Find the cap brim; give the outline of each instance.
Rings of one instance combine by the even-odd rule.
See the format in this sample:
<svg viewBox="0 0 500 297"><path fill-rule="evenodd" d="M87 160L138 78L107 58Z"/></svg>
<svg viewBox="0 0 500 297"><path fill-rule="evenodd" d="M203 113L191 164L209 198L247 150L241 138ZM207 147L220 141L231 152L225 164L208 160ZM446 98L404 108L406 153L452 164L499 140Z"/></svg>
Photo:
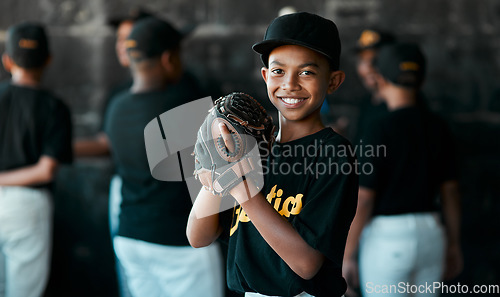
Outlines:
<svg viewBox="0 0 500 297"><path fill-rule="evenodd" d="M322 51L314 47L313 47L306 43L295 40L289 39L274 39L270 40L267 40L259 42L253 45L252 48L254 51L262 55L268 55L273 50L278 47L285 45L297 45L305 47L317 52L323 55L329 59L334 60L329 55Z"/></svg>

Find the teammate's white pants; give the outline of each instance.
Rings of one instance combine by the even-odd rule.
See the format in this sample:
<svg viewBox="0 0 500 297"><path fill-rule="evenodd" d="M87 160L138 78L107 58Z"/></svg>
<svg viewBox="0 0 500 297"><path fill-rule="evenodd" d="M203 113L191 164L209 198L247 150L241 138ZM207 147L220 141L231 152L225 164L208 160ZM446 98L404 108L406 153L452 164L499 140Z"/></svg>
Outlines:
<svg viewBox="0 0 500 297"><path fill-rule="evenodd" d="M37 189L21 187L12 187L0 186L0 297L41 297L48 281L51 250L52 218L52 206L49 192L44 189Z"/></svg>
<svg viewBox="0 0 500 297"><path fill-rule="evenodd" d="M122 193L121 195L122 183L122 178L116 174L111 177L109 192L109 225L111 240L113 244L113 238L117 235L119 226L119 216L121 211ZM115 254L115 269L117 277L118 287L120 297L131 297L130 291L128 287L127 281L123 267L119 260Z"/></svg>
<svg viewBox="0 0 500 297"><path fill-rule="evenodd" d="M122 183L122 178L116 174L111 177L109 192L109 218L108 216L109 222L110 231L111 239L118 233L119 223L119 216L121 211L122 193L121 195Z"/></svg>
<svg viewBox="0 0 500 297"><path fill-rule="evenodd" d="M364 297L381 296L387 297L392 296L438 296L440 292L431 292L422 290L422 293L411 294L400 288L400 286L407 288L406 284L413 285L432 285L432 283L441 281L444 265L445 235L438 215L433 213L410 213L410 214L387 216L376 216L365 228L362 234L360 245L359 266L361 291Z"/></svg>
<svg viewBox="0 0 500 297"><path fill-rule="evenodd" d="M130 291L134 297L220 297L224 295L224 283L222 258L218 244L215 243L207 247L195 249L189 246L178 247L161 245L119 236L115 236L114 245L116 253L125 270Z"/></svg>

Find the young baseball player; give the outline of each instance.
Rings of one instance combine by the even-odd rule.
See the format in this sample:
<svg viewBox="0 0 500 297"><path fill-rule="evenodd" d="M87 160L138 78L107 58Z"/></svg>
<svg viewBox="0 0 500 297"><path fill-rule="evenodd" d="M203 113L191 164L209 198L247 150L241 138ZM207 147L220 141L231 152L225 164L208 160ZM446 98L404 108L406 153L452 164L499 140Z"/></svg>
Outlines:
<svg viewBox="0 0 500 297"><path fill-rule="evenodd" d="M42 296L48 279L51 250L52 216L51 186L59 164L71 162L72 158L71 141L71 133L72 127L69 110L65 104L41 86L41 81L45 67L49 64L50 58L48 39L42 25L31 23L22 23L9 28L7 34L6 51L2 57L4 68L13 76L9 82L0 84L0 296Z"/></svg>
<svg viewBox="0 0 500 297"><path fill-rule="evenodd" d="M425 58L416 44L398 43L381 48L376 63L378 74L376 78L379 92L386 103L390 112L374 120L366 134L366 144L374 146L385 145L386 154L378 156L361 156L362 163L371 163L373 170L369 173L362 173L360 177L359 206L350 232L345 254L344 273L350 284L357 284L357 251L359 245L359 272L362 296L378 296L384 292L392 296L405 296L413 292L389 289L400 284L421 286L441 281L443 277L455 277L462 267L460 240L460 201L452 135L446 123L418 102L418 91L424 79L425 69ZM440 291L423 291L419 290L418 296L438 296ZM445 224L443 229L439 215L441 209ZM440 193L441 208L435 201Z"/></svg>
<svg viewBox="0 0 500 297"><path fill-rule="evenodd" d="M231 289L240 292L245 292L246 296L343 296L347 286L342 276L342 260L347 234L356 209L358 180L354 171L336 171L340 167L354 167L355 158L350 154L336 154L336 149L350 149L350 143L321 122L320 109L326 95L334 92L344 80L344 73L339 70L340 41L336 25L331 21L310 13L301 12L282 16L273 21L268 28L263 41L254 45L253 49L261 55L263 63L262 76L266 83L269 99L279 112L279 130L264 171L265 177L265 187L259 192L249 179L233 188L230 193L240 204L233 209L232 222L227 223L225 216L218 214L201 218L196 216L197 210L217 209L220 198L202 188L193 206L188 225L187 232L191 245L199 247L208 245L220 236L227 237L229 246L227 272L227 282ZM229 152L234 147L225 125L220 127ZM246 192L257 193L249 200Z"/></svg>

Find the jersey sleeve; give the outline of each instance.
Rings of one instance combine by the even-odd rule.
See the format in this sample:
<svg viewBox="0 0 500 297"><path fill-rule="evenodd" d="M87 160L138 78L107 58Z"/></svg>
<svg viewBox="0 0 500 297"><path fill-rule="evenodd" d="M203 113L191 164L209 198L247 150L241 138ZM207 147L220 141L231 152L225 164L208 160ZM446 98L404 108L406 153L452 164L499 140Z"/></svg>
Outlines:
<svg viewBox="0 0 500 297"><path fill-rule="evenodd" d="M357 207L358 179L355 169L355 157L337 157L329 155L318 159L316 163L318 169L322 166L329 166L329 172L318 177L314 176L310 176L309 189L301 212L293 219L292 224L305 241L312 247L320 251L327 257L341 266L341 264L348 232ZM351 146L347 141L344 145ZM335 171L338 167L339 171Z"/></svg>
<svg viewBox="0 0 500 297"><path fill-rule="evenodd" d="M61 163L71 163L73 159L72 144L72 124L70 112L67 106L58 99L53 111L54 113L48 117L48 121L46 124L44 132L42 155L44 155L52 157Z"/></svg>

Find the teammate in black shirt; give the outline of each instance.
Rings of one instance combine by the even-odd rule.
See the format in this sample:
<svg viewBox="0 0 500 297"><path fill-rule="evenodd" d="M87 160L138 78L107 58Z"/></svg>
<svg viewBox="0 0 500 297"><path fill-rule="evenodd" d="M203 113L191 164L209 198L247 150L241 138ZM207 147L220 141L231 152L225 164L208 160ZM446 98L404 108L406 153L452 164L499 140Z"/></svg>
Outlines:
<svg viewBox="0 0 500 297"><path fill-rule="evenodd" d="M187 80L183 73L180 51L181 34L167 22L151 17L137 21L130 35L126 41L134 83L129 91L122 93L111 103L106 116L105 128L118 174L123 180L121 191L123 198L118 233L114 240L115 251L125 270L130 291L135 296L203 296L218 297L222 294L223 288L220 250L215 244L200 251L189 246L185 231L191 203L186 182L168 182L156 180L151 176L144 140L144 129L151 120L166 111L201 97L198 86L193 81Z"/></svg>
<svg viewBox="0 0 500 297"><path fill-rule="evenodd" d="M108 92L101 110L101 124L98 132L93 136L89 138L79 138L74 141L73 146L75 157L109 157L110 153L110 145L104 129L105 116L112 101L117 98L120 93L128 91L132 85L132 78L129 77L118 84L113 86ZM116 35L115 50L117 59L120 65L129 72L129 68L130 62L127 53L125 43L132 30L134 23L138 20L153 16L149 12L139 8L131 8L126 16L114 16L107 23L115 29ZM109 194L109 213L108 211L110 236L112 240L117 233L119 222L120 205L122 200L121 191L122 180L119 175L114 174L110 181ZM123 268L118 259L115 256L115 265L117 274L119 293L121 297L126 297L130 295Z"/></svg>
<svg viewBox="0 0 500 297"><path fill-rule="evenodd" d="M130 10L128 15L124 17L116 17L109 20L108 24L112 26L116 31L116 37L115 48L117 60L122 67L128 71L130 63L126 50L126 41L132 30L134 23L140 20L148 17L152 17L152 14L140 8L134 8ZM102 120L102 124L98 133L93 138L87 139L78 139L73 143L74 149L75 157L83 157L108 156L110 153L109 143L105 133L102 131L104 120ZM127 78L126 80L112 87L109 91L104 101L101 115L103 119L110 104L120 93L127 91L131 87L133 82L131 78Z"/></svg>
<svg viewBox="0 0 500 297"><path fill-rule="evenodd" d="M423 81L425 70L425 59L417 45L400 43L386 46L380 50L376 64L379 73L376 77L379 93L386 102L390 112L386 115L373 120L364 138L366 145L384 145L386 154L379 156L361 156L362 164L371 164L373 169L360 175L359 205L347 243L344 265L344 275L352 286L357 284L356 252L359 244L359 262L361 290L364 296L374 296L383 293L394 293L390 296L404 296L406 292L390 290L401 283L412 285L425 285L440 281L444 271L446 277L454 277L461 271L462 263L459 235L460 206L453 140L451 133L447 125L418 101L418 91ZM445 229L441 226L439 214L440 209L444 215ZM440 192L441 209L435 202Z"/></svg>
<svg viewBox="0 0 500 297"><path fill-rule="evenodd" d="M208 245L220 236L229 238L228 266L228 284L231 289L251 296L342 296L347 286L341 274L342 260L347 233L356 209L358 180L354 170L355 157L351 154L335 154L338 148L350 148L350 143L321 122L320 109L326 95L334 92L344 80L344 73L339 70L340 41L335 24L331 21L310 13L295 13L276 18L267 30L264 40L252 48L261 55L263 63L262 74L267 86L269 99L278 110L280 124L276 143L267 162L270 166L264 167L265 181L264 190L248 200L246 186L253 192L257 192L250 181L238 184L230 193L241 204L233 209L232 222L226 223L224 215L214 215L202 218L196 218L197 209L218 208L219 198L202 188L191 212L187 233L191 244L198 247ZM225 134L228 148L232 146L226 126L220 129ZM344 167L345 171L337 170L339 166Z"/></svg>
<svg viewBox="0 0 500 297"><path fill-rule="evenodd" d="M5 69L13 75L11 81L0 84L0 296L42 296L48 279L51 250L52 216L51 185L55 177L59 164L72 162L71 139L72 128L69 110L63 102L41 87L41 80L45 67L50 61L48 39L42 25L31 23L23 23L9 27L7 35L6 52L2 58Z"/></svg>

